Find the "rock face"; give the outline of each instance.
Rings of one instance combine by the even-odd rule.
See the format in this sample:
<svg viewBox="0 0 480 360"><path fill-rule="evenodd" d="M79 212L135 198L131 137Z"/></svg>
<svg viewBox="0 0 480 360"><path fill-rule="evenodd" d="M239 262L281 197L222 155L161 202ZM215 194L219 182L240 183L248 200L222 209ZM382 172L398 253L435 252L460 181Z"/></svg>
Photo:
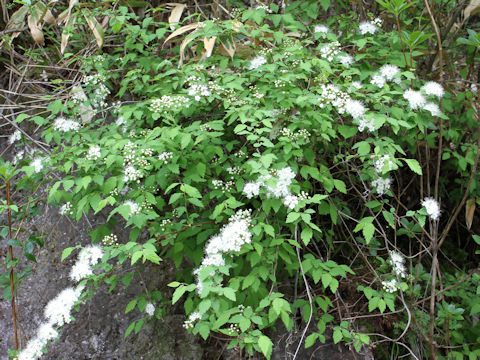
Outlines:
<svg viewBox="0 0 480 360"><path fill-rule="evenodd" d="M183 327L184 315L167 314L162 320L148 321L138 335L132 334L124 340L124 333L130 323L145 316L136 309L125 315L125 308L128 303L143 291L144 287L139 278L134 278L127 290L121 283L109 294L107 285L102 284L92 298L80 306L78 312L73 312L75 320L63 327L58 341L49 344L44 359L82 360L93 359L111 360L136 359L155 360L159 359L170 360L178 359L195 360L202 358L203 350L194 336L188 334ZM45 245L36 253L37 263L25 263L24 259L18 266L18 270L28 265L33 267L32 274L19 285L17 298L18 324L23 345L35 335L37 327L44 321L43 312L45 305L61 291L72 284L68 278L69 271L74 261L74 256L62 262L60 260L63 249L78 244L87 245L89 241L87 234L89 230L88 222L84 220L77 224L58 214L58 209L45 206L41 214L33 218L25 228L32 229L45 234ZM0 304L0 342L0 359L7 360L8 348L14 348L14 342L11 307L9 302L3 300ZM144 269L142 276L148 288L161 288L174 279L173 269L163 265ZM7 248L6 241L2 241L1 249Z"/></svg>
<svg viewBox="0 0 480 360"><path fill-rule="evenodd" d="M227 350L224 342L213 346L203 343L201 339L188 334L182 326L186 316L173 314L174 308L160 320L152 320L146 323L138 335L131 335L124 340L124 333L130 323L145 316L136 309L125 315L126 305L144 290L145 285L148 289L165 289L167 284L175 279L175 268L166 261L159 266L146 267L140 271L142 277L135 277L127 289L121 283L109 294L107 284L102 284L90 300L80 306L77 312L73 313L75 320L63 327L59 340L48 345L47 352L42 359L55 360L86 360L90 359L115 360L143 359L148 360L192 360L209 359L238 360L241 353L238 349ZM23 345L34 336L39 325L44 321L43 310L46 304L67 286L72 286L68 276L76 256L71 256L63 262L60 261L63 249L79 244L86 245L91 243L87 235L91 226L88 220L83 219L76 224L64 216L59 216L57 208L45 206L40 215L34 217L24 228L28 230L45 234L45 245L36 253L37 263L21 261L17 269L32 266L32 273L19 286L17 300L18 322ZM327 360L374 359L367 348L365 354L355 354L344 346L334 345L327 332L327 344L317 344L309 349L300 348L296 359ZM275 345L271 359L280 360L288 360L293 358L301 333L289 333L280 326L277 333L273 338ZM7 349L14 347L13 330L10 303L3 300L0 304L0 345L0 360L8 360ZM0 249L7 249L6 240L1 240ZM120 240L128 238L126 234L116 233ZM258 354L248 359L262 359Z"/></svg>

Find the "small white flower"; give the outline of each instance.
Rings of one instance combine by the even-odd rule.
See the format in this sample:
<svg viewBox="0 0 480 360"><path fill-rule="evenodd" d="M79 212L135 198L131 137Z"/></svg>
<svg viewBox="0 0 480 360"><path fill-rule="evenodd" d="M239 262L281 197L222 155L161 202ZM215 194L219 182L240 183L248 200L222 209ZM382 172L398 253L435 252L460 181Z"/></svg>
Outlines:
<svg viewBox="0 0 480 360"><path fill-rule="evenodd" d="M427 95L431 95L435 96L439 98L443 97L444 93L444 90L441 84L438 83L433 81L428 81L422 88L422 89Z"/></svg>
<svg viewBox="0 0 480 360"><path fill-rule="evenodd" d="M359 118L359 123L358 128L360 132L362 132L366 129L368 129L369 132L371 132L375 131L375 127L374 120L372 119L361 118L360 120Z"/></svg>
<svg viewBox="0 0 480 360"><path fill-rule="evenodd" d="M76 302L78 301L80 294L79 292L72 288L66 288L53 299L49 302L45 308L45 317L53 324L57 325L62 326L66 323L70 323L71 319L71 310Z"/></svg>
<svg viewBox="0 0 480 360"><path fill-rule="evenodd" d="M55 119L53 126L55 130L64 132L68 132L72 130L77 132L80 128L80 124L72 120L66 119L62 117L58 117L60 118Z"/></svg>
<svg viewBox="0 0 480 360"><path fill-rule="evenodd" d="M382 88L384 87L386 82L386 78L380 74L374 74L370 82L372 85L376 85L377 87Z"/></svg>
<svg viewBox="0 0 480 360"><path fill-rule="evenodd" d="M354 60L352 56L348 54L346 54L338 57L339 60L341 64L348 68L354 63Z"/></svg>
<svg viewBox="0 0 480 360"><path fill-rule="evenodd" d="M43 323L39 328L37 332L37 338L46 343L50 340L51 340L55 339L58 335L58 333L51 323Z"/></svg>
<svg viewBox="0 0 480 360"><path fill-rule="evenodd" d="M355 119L363 118L365 115L365 108L361 102L356 100L348 99L345 104L345 111Z"/></svg>
<svg viewBox="0 0 480 360"><path fill-rule="evenodd" d="M297 205L299 201L298 197L294 195L287 195L283 200L283 204L287 207L291 209L294 209Z"/></svg>
<svg viewBox="0 0 480 360"><path fill-rule="evenodd" d="M72 210L72 204L69 202L67 202L61 206L59 210L60 215L71 215L73 213Z"/></svg>
<svg viewBox="0 0 480 360"><path fill-rule="evenodd" d="M94 146L90 146L86 158L89 160L97 160L101 157L101 153L100 148L99 146L93 145Z"/></svg>
<svg viewBox="0 0 480 360"><path fill-rule="evenodd" d="M324 39L329 31L329 28L326 26L322 24L319 24L314 26L314 33L318 33L321 34L321 35Z"/></svg>
<svg viewBox="0 0 480 360"><path fill-rule="evenodd" d="M130 217L134 215L136 215L140 213L140 206L136 203L130 200L128 200L124 202L123 205L126 205L130 207Z"/></svg>
<svg viewBox="0 0 480 360"><path fill-rule="evenodd" d="M398 288L398 284L396 279L392 279L389 281L382 281L382 285L384 290L389 293L394 293L396 292Z"/></svg>
<svg viewBox="0 0 480 360"><path fill-rule="evenodd" d="M439 107L437 104L430 102L429 102L422 108L430 112L432 116L440 116L441 114L441 112Z"/></svg>
<svg viewBox="0 0 480 360"><path fill-rule="evenodd" d="M93 273L92 269L89 263L87 262L77 261L72 267L69 276L71 280L77 282L88 276L92 275Z"/></svg>
<svg viewBox="0 0 480 360"><path fill-rule="evenodd" d="M359 30L360 34L364 35L367 34L375 34L378 29L377 27L374 23L370 22L362 22L359 26Z"/></svg>
<svg viewBox="0 0 480 360"><path fill-rule="evenodd" d="M93 266L97 264L99 260L103 257L103 251L101 247L97 245L89 245L81 250L78 256L78 261L81 262L87 263Z"/></svg>
<svg viewBox="0 0 480 360"><path fill-rule="evenodd" d="M380 196L385 194L390 188L392 182L391 178L384 178L380 177L374 180L373 180L371 184L372 186Z"/></svg>
<svg viewBox="0 0 480 360"><path fill-rule="evenodd" d="M250 199L255 196L258 196L260 192L260 188L262 184L261 182L249 182L245 184L243 191L248 199Z"/></svg>
<svg viewBox="0 0 480 360"><path fill-rule="evenodd" d="M389 251L390 259L389 258L389 263L391 264L394 271L399 277L405 278L406 276L406 269L404 265L405 258L404 260L404 258L401 254L396 251Z"/></svg>
<svg viewBox="0 0 480 360"><path fill-rule="evenodd" d="M13 134L9 136L8 142L9 144L13 144L16 141L21 139L21 132L19 130L15 130Z"/></svg>
<svg viewBox="0 0 480 360"><path fill-rule="evenodd" d="M150 303L147 303L145 307L145 311L149 316L153 316L155 312L155 307L152 303L148 302Z"/></svg>
<svg viewBox="0 0 480 360"><path fill-rule="evenodd" d="M435 221L439 219L441 212L439 203L434 199L432 198L426 197L421 203L423 207L425 207L426 210L429 216Z"/></svg>
<svg viewBox="0 0 480 360"><path fill-rule="evenodd" d="M379 70L381 75L388 81L390 81L394 79L395 75L399 73L401 71L400 70L397 66L389 64L385 64Z"/></svg>
<svg viewBox="0 0 480 360"><path fill-rule="evenodd" d="M34 171L37 173L39 173L44 167L42 163L42 161L45 159L38 157L36 157L31 163L30 165L34 167Z"/></svg>
<svg viewBox="0 0 480 360"><path fill-rule="evenodd" d="M420 108L425 106L427 102L424 96L420 92L409 89L404 92L403 97L407 100L408 100L410 108L413 110Z"/></svg>
<svg viewBox="0 0 480 360"><path fill-rule="evenodd" d="M249 70L253 70L258 68L266 63L267 63L267 59L263 56L259 56L261 55L257 56L251 60L248 68Z"/></svg>

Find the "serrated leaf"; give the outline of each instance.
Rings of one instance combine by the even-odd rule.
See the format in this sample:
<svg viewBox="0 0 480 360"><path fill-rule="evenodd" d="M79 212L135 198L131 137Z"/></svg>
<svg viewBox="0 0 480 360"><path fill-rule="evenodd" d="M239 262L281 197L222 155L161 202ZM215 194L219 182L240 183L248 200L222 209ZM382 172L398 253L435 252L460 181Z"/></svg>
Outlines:
<svg viewBox="0 0 480 360"><path fill-rule="evenodd" d="M177 288L174 292L172 296L172 305L176 303L183 295L187 289L186 286L182 285L181 286Z"/></svg>
<svg viewBox="0 0 480 360"><path fill-rule="evenodd" d="M235 290L231 288L224 288L224 296L233 301L237 301L236 300Z"/></svg>
<svg viewBox="0 0 480 360"><path fill-rule="evenodd" d="M335 328L333 335L333 339L335 344L339 343L342 339L343 337L342 333L341 328L337 327L338 328Z"/></svg>
<svg viewBox="0 0 480 360"><path fill-rule="evenodd" d="M125 314L128 313L134 309L136 305L137 301L137 299L135 299L131 301L127 304L125 311Z"/></svg>
<svg viewBox="0 0 480 360"><path fill-rule="evenodd" d="M268 359L270 359L272 353L273 345L272 341L266 336L262 336L264 335L260 336L258 340L258 344L264 356Z"/></svg>
<svg viewBox="0 0 480 360"><path fill-rule="evenodd" d="M373 224L369 223L367 224L365 224L362 230L363 235L367 244L369 244L369 243L373 236L375 230L375 226Z"/></svg>
<svg viewBox="0 0 480 360"><path fill-rule="evenodd" d="M417 160L413 159L403 159L410 169L417 174L422 175L422 170Z"/></svg>

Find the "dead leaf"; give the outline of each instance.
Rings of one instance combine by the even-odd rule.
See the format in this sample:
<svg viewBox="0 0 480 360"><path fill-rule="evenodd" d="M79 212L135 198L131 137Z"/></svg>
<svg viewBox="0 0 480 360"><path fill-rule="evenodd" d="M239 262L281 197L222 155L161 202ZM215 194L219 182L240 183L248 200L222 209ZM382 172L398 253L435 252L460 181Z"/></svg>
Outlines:
<svg viewBox="0 0 480 360"><path fill-rule="evenodd" d="M216 38L216 36L213 36L209 39L208 40L205 36L203 41L204 43L204 49L205 51L203 55L202 54L202 59L205 59L211 56L215 44Z"/></svg>
<svg viewBox="0 0 480 360"><path fill-rule="evenodd" d="M226 54L232 58L233 59L235 53L236 47L235 42L231 41L224 41L226 42L221 42L221 44L224 51L225 49Z"/></svg>
<svg viewBox="0 0 480 360"><path fill-rule="evenodd" d="M168 21L170 25L170 29L173 30L175 29L176 25L178 25L180 19L184 9L186 8L186 4L174 3L169 3L168 5L174 6L172 10L168 19Z"/></svg>
<svg viewBox="0 0 480 360"><path fill-rule="evenodd" d="M480 12L480 0L471 0L468 6L465 8L464 13L464 18L463 22L464 22L470 17L478 12Z"/></svg>
<svg viewBox="0 0 480 360"><path fill-rule="evenodd" d="M465 208L466 211L465 216L467 228L470 230L472 224L475 211L476 207L476 204L475 199L471 199L467 200Z"/></svg>
<svg viewBox="0 0 480 360"><path fill-rule="evenodd" d="M184 54L185 49L188 44L195 39L195 37L191 35L193 34L197 31L195 30L185 38L182 42L180 46L180 56L179 63L178 67L180 68L183 64Z"/></svg>
<svg viewBox="0 0 480 360"><path fill-rule="evenodd" d="M43 46L44 44L44 35L41 27L35 18L31 15L29 15L27 19L28 26L32 37L35 42Z"/></svg>
<svg viewBox="0 0 480 360"><path fill-rule="evenodd" d="M186 32L197 28L198 26L198 22L197 22L183 26L180 28L171 33L164 42L164 44L170 40L171 39Z"/></svg>
<svg viewBox="0 0 480 360"><path fill-rule="evenodd" d="M102 49L104 42L104 31L102 27L98 22L94 16L88 11L84 14L84 16L88 25L92 31L94 35L97 42L98 47Z"/></svg>
<svg viewBox="0 0 480 360"><path fill-rule="evenodd" d="M63 30L61 38L61 54L63 54L65 50L68 43L68 40L70 36L70 32L72 27L73 27L76 22L77 14L73 14L72 16L68 16L68 20L65 25L65 27Z"/></svg>
<svg viewBox="0 0 480 360"><path fill-rule="evenodd" d="M13 13L5 29L6 30L21 29L25 27L25 18L28 12L28 8L27 6L23 6ZM10 36L10 43L21 33L19 32L13 32ZM2 42L3 44L3 39Z"/></svg>
<svg viewBox="0 0 480 360"><path fill-rule="evenodd" d="M45 14L44 19L45 22L52 25L55 24L56 24L56 22L55 18L49 9L48 9Z"/></svg>

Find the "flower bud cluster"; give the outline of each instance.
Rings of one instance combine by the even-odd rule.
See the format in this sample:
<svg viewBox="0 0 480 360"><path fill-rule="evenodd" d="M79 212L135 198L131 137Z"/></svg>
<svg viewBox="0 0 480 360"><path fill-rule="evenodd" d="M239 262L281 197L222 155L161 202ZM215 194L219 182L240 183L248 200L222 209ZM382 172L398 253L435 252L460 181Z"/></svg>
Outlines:
<svg viewBox="0 0 480 360"><path fill-rule="evenodd" d="M150 109L153 113L157 113L168 114L171 109L175 110L185 108L189 108L190 99L184 96L180 95L165 95L160 98L151 100Z"/></svg>
<svg viewBox="0 0 480 360"><path fill-rule="evenodd" d="M63 117L59 117L54 120L53 126L54 130L59 131L65 132L74 131L78 131L80 128L80 124L77 122L73 120L66 119Z"/></svg>
<svg viewBox="0 0 480 360"><path fill-rule="evenodd" d="M234 182L232 181L227 181L225 182L221 180L216 179L212 180L212 184L215 190L221 190L224 192L229 192L233 189L234 185Z"/></svg>
<svg viewBox="0 0 480 360"><path fill-rule="evenodd" d="M164 164L168 164L169 161L172 160L173 156L173 153L171 152L162 152L158 157Z"/></svg>
<svg viewBox="0 0 480 360"><path fill-rule="evenodd" d="M61 206L59 210L60 215L73 215L72 204L69 202L67 202Z"/></svg>
<svg viewBox="0 0 480 360"><path fill-rule="evenodd" d="M202 316L203 315L198 312L192 312L189 316L189 318L184 322L183 327L188 330L188 329L192 329L196 320L201 320Z"/></svg>
<svg viewBox="0 0 480 360"><path fill-rule="evenodd" d="M383 290L389 293L395 293L399 287L398 283L396 279L392 279L388 281L382 281Z"/></svg>
<svg viewBox="0 0 480 360"><path fill-rule="evenodd" d="M339 54L340 50L340 43L337 41L332 41L334 42L324 45L320 50L320 56L330 62L333 61L335 57Z"/></svg>
<svg viewBox="0 0 480 360"><path fill-rule="evenodd" d="M101 151L99 146L93 145L94 146L90 146L86 158L89 160L97 160L101 158Z"/></svg>
<svg viewBox="0 0 480 360"><path fill-rule="evenodd" d="M102 239L102 243L106 246L118 246L119 244L117 235L113 234L109 235L107 235Z"/></svg>

